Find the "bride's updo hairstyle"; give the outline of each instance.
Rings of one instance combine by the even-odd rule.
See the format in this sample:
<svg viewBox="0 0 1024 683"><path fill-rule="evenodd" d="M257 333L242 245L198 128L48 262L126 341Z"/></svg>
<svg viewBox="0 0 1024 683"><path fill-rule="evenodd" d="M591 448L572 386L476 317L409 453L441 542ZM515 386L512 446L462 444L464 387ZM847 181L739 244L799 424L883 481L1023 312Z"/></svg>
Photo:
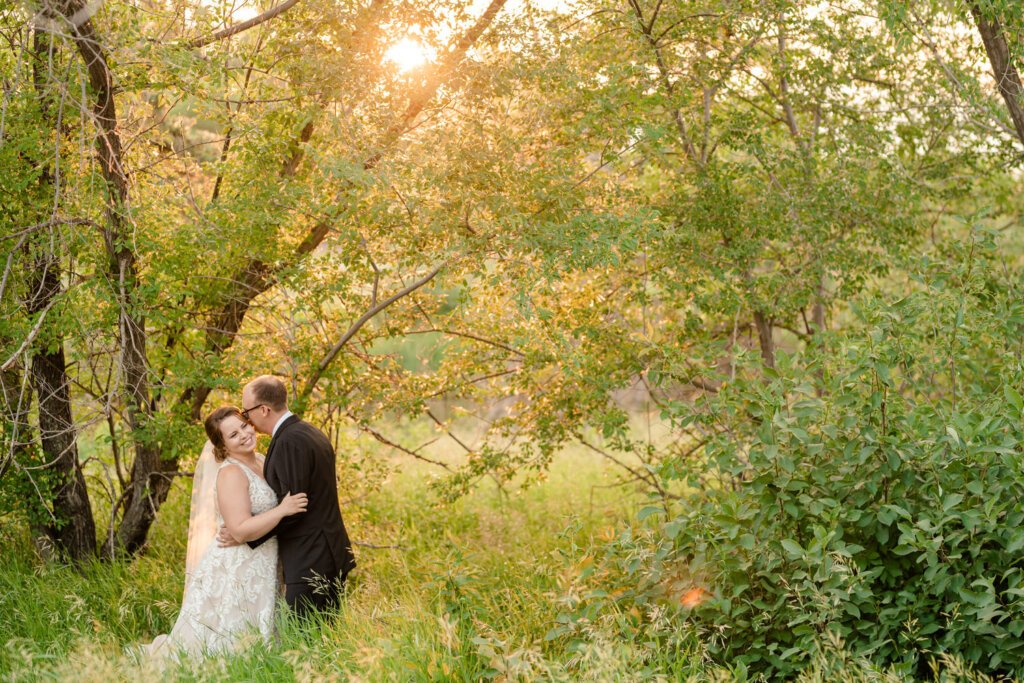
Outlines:
<svg viewBox="0 0 1024 683"><path fill-rule="evenodd" d="M235 416L244 422L240 409L234 406L226 405L214 410L205 420L204 425L207 435L214 448L214 455L217 462L222 462L227 458L227 454L223 435L220 428L221 422L228 417Z"/></svg>

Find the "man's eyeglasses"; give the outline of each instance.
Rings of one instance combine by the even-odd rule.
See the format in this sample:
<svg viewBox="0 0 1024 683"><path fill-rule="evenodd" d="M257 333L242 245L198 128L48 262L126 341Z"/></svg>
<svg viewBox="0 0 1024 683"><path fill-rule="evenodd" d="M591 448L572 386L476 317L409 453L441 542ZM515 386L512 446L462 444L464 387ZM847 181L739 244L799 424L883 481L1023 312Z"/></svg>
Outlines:
<svg viewBox="0 0 1024 683"><path fill-rule="evenodd" d="M250 412L264 406L266 404L257 404L257 405L247 409L243 409L240 414L243 419L247 421L251 421L249 416Z"/></svg>

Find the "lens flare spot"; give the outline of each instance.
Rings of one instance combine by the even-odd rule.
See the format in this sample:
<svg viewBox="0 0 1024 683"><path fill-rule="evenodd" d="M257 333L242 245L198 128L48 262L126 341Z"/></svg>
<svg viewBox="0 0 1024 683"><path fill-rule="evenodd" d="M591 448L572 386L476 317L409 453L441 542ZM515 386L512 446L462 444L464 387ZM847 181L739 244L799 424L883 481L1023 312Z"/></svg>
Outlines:
<svg viewBox="0 0 1024 683"><path fill-rule="evenodd" d="M699 587L695 587L686 591L680 598L680 602L683 606L691 609L697 606L706 600L709 595L706 591Z"/></svg>

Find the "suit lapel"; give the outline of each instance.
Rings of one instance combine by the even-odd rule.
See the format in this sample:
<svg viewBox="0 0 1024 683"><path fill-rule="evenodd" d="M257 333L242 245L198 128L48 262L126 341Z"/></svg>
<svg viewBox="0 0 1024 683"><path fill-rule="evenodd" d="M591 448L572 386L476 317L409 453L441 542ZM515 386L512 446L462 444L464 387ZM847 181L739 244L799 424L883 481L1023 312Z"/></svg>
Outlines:
<svg viewBox="0 0 1024 683"><path fill-rule="evenodd" d="M299 418L293 414L284 420L272 438L266 453L264 463L264 468L265 476L276 444L282 433L292 424L298 421Z"/></svg>
<svg viewBox="0 0 1024 683"><path fill-rule="evenodd" d="M276 439L272 438L268 446L267 451L264 457L264 469L266 472L266 469L269 464L274 447Z"/></svg>

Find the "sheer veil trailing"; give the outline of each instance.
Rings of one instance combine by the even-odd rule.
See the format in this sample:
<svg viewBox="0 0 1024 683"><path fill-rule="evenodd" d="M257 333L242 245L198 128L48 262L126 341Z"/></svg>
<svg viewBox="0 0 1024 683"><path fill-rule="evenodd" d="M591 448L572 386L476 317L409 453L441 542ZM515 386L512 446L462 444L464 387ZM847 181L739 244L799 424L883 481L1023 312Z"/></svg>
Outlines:
<svg viewBox="0 0 1024 683"><path fill-rule="evenodd" d="M187 593L192 576L202 557L217 533L216 504L214 490L218 472L218 464L214 456L214 449L212 443L207 441L197 462L194 470L189 522L185 574L185 593Z"/></svg>

